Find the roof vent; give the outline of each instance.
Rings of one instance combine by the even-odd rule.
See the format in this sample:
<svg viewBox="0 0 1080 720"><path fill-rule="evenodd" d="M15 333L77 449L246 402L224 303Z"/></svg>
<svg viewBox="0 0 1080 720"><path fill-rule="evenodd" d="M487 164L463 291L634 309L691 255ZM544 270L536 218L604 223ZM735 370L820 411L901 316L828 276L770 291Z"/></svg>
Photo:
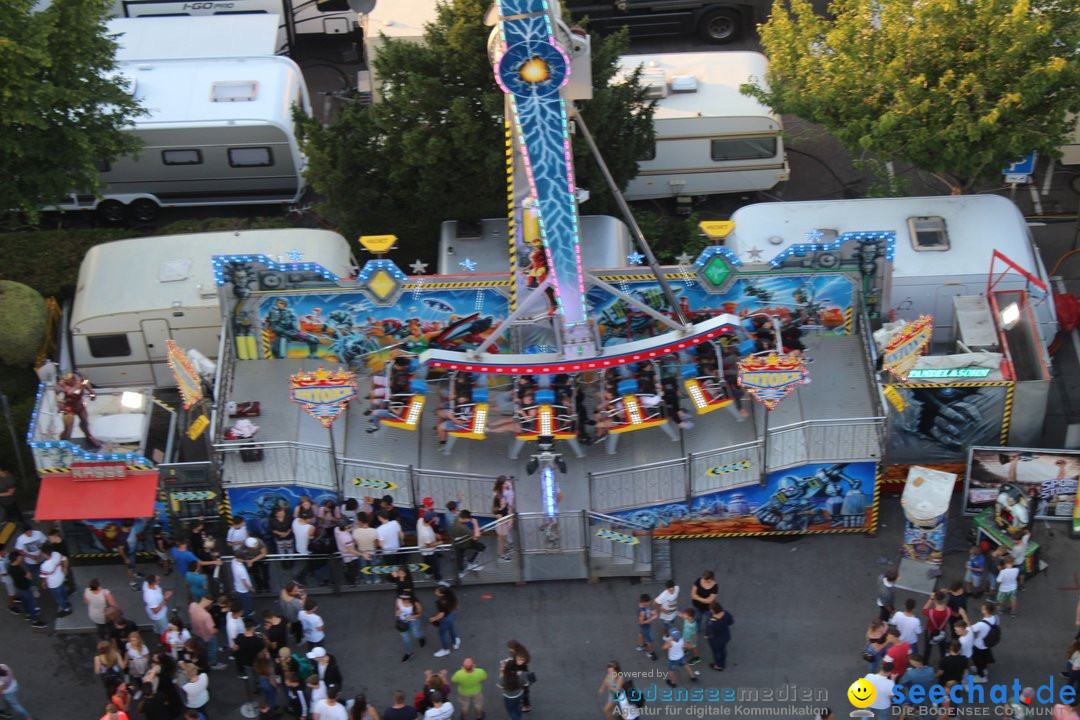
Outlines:
<svg viewBox="0 0 1080 720"><path fill-rule="evenodd" d="M667 97L668 93L668 88L665 75L662 69L654 65L650 65L642 68L640 80L645 89L645 96L649 99L661 99Z"/></svg>
<svg viewBox="0 0 1080 720"><path fill-rule="evenodd" d="M210 98L211 102L249 102L257 100L259 85L258 81L252 80L250 81L219 81L212 84Z"/></svg>
<svg viewBox="0 0 1080 720"><path fill-rule="evenodd" d="M691 75L676 75L671 77L670 84L673 93L693 93L698 91L698 82L695 76Z"/></svg>
<svg viewBox="0 0 1080 720"><path fill-rule="evenodd" d="M161 283L182 281L188 279L190 276L192 265L192 260L188 259L181 259L163 262L159 267L158 278Z"/></svg>

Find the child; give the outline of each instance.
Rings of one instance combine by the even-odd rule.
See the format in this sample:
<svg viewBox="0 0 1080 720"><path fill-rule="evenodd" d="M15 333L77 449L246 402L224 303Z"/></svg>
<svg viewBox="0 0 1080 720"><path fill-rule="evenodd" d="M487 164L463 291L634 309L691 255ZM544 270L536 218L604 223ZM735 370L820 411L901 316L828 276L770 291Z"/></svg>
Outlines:
<svg viewBox="0 0 1080 720"><path fill-rule="evenodd" d="M673 628L663 639L664 643L663 649L667 650L668 668L666 683L671 687L676 687L675 679L679 668L684 668L691 682L698 683L698 678L693 671L686 663L686 656L685 645L680 632Z"/></svg>
<svg viewBox="0 0 1080 720"><path fill-rule="evenodd" d="M658 613L653 609L650 594L642 593L639 597L637 616L639 631L638 651L647 651L648 657L654 661L658 659L654 649L651 626L658 618Z"/></svg>
<svg viewBox="0 0 1080 720"><path fill-rule="evenodd" d="M1014 560L1012 556L1006 554L1003 558L1004 567L997 576L998 587L997 602L1000 607L1004 608L1008 603L1010 611L1010 616L1014 618L1017 616L1017 593L1019 581L1019 569L1014 566Z"/></svg>
<svg viewBox="0 0 1080 720"><path fill-rule="evenodd" d="M700 663L701 659L697 652L697 645L696 638L698 630L698 625L694 608L687 608L680 613L683 620L682 635L686 649L690 656L688 664L693 665ZM701 675L698 671L694 670L696 675Z"/></svg>
<svg viewBox="0 0 1080 720"><path fill-rule="evenodd" d="M981 594L981 588L983 583L985 567L985 559L978 545L972 545L969 549L969 558L965 566L965 578L966 588L969 595Z"/></svg>

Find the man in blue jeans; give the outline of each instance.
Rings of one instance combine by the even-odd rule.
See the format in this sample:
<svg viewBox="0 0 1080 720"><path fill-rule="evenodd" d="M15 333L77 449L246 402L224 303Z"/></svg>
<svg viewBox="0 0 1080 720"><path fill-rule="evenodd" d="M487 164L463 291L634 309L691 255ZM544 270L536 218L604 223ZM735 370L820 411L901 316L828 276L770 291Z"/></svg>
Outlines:
<svg viewBox="0 0 1080 720"><path fill-rule="evenodd" d="M24 565L24 558L19 553L13 553L9 557L8 573L15 587L17 595L21 603L23 612L34 628L41 629L49 626L41 620L33 592L33 580L29 572Z"/></svg>
<svg viewBox="0 0 1080 720"><path fill-rule="evenodd" d="M9 667L4 664L0 664L0 692L10 711L26 720L30 718L29 713L22 707L17 698L16 694L18 685Z"/></svg>

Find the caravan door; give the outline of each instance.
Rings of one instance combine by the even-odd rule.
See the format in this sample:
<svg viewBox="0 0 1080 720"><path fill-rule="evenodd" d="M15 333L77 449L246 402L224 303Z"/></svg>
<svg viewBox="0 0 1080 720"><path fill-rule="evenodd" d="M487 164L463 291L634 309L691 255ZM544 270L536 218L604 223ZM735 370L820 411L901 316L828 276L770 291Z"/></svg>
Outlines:
<svg viewBox="0 0 1080 720"><path fill-rule="evenodd" d="M170 387L176 384L166 360L167 352L166 341L172 337L168 321L164 319L141 320L141 327L147 354L153 372L154 382L157 387Z"/></svg>

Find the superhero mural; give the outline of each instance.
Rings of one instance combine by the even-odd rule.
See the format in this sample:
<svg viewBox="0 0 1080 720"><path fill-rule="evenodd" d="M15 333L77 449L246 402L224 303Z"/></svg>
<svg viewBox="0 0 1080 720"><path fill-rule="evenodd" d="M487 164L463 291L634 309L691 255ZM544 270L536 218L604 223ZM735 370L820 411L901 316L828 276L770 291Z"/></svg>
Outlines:
<svg viewBox="0 0 1080 720"><path fill-rule="evenodd" d="M507 315L508 300L494 289L472 289L407 290L395 305L388 307L375 306L363 294L346 292L267 295L259 300L257 314L261 329L261 356L265 358L292 358L315 357L339 362L357 370L381 368L386 361L403 352L417 354L429 348L466 351L477 347ZM501 339L489 352L505 350Z"/></svg>
<svg viewBox="0 0 1080 720"><path fill-rule="evenodd" d="M1005 442L1011 408L1010 396L1012 388L1009 383L965 383L957 386L924 385L892 385L900 397L899 405L890 402L886 407L890 415L888 426L887 456L890 464L918 463L923 464L966 460L968 447L974 445L997 445Z"/></svg>
<svg viewBox="0 0 1080 720"><path fill-rule="evenodd" d="M652 528L657 537L700 535L759 535L782 532L801 532L806 533L868 530L872 519L871 507L875 496L876 462L854 462L804 465L770 473L765 486L753 485L710 493L693 499L689 506L685 502L607 513Z"/></svg>
<svg viewBox="0 0 1080 720"><path fill-rule="evenodd" d="M770 276L737 279L726 292L711 295L699 282L669 281L681 307L692 322L702 321L722 313L730 313L742 316L762 312L778 316L785 325L792 323L808 328L819 328L824 332L841 335L850 333L848 321L854 300L854 284L850 277L840 273L828 275ZM586 293L591 316L596 319L605 346L653 336L666 331L657 321L599 287L593 287ZM656 310L667 312L667 305L659 283L646 281L633 282L605 276L607 281Z"/></svg>
<svg viewBox="0 0 1080 720"><path fill-rule="evenodd" d="M69 521L65 523L65 536L73 556L86 555L95 555L105 553L116 553L119 544L123 539L121 518L111 520L91 520ZM137 552L152 551L153 546L149 520L144 518L135 519L131 536L126 539L129 550L133 549Z"/></svg>

